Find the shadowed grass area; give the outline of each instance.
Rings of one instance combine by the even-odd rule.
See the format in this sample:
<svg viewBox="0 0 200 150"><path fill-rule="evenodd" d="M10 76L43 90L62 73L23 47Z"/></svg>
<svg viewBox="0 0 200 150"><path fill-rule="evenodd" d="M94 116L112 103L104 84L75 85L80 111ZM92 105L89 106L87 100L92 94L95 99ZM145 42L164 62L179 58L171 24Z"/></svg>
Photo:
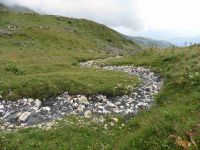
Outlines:
<svg viewBox="0 0 200 150"><path fill-rule="evenodd" d="M138 82L136 78L117 72L82 68L79 66L79 62L91 59L104 58L117 55L122 53L133 52L139 49L139 47L133 43L122 38L120 34L104 26L91 21L52 16L44 16L36 14L17 13L6 11L0 11L0 89L0 93L3 97L11 99L19 98L21 96L37 98L45 98L58 95L67 90L72 94L91 94L100 93L110 95L119 95L125 92L129 92L126 87L130 85L136 86ZM118 84L122 84L122 87L117 89Z"/></svg>

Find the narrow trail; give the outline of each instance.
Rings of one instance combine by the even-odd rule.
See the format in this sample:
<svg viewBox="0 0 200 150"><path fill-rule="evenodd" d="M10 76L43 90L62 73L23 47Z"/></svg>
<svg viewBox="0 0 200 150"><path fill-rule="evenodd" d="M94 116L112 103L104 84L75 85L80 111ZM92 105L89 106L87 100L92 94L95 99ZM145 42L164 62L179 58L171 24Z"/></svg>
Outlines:
<svg viewBox="0 0 200 150"><path fill-rule="evenodd" d="M115 70L120 71L136 76L141 80L141 84L129 95L118 96L109 98L104 95L94 95L90 97L86 97L85 95L70 95L66 92L61 96L55 98L51 98L44 102L37 99L35 100L31 98L27 99L25 98L15 101L0 100L0 120L2 120L2 126L0 123L0 130L14 130L19 128L23 128L31 126L36 126L46 128L52 125L54 120L60 119L67 115L75 114L83 116L89 118L99 115L103 116L109 114L119 114L125 116L134 116L142 109L148 109L152 107L154 103L154 95L158 93L162 87L163 81L159 75L149 70L142 67L126 66L104 66L102 67L96 64L105 60L90 60L92 61L83 62L79 64L83 67L91 68L90 67L109 70Z"/></svg>

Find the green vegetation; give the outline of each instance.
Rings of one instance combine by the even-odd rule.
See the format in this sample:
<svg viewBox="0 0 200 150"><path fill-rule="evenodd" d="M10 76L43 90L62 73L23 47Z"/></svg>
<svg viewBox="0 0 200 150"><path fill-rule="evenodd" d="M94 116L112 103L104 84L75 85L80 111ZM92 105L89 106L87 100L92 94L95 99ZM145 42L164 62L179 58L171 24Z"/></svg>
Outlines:
<svg viewBox="0 0 200 150"><path fill-rule="evenodd" d="M165 149L176 149L173 143L170 139L170 135L175 135L181 137L182 139L190 141L190 137L188 137L186 133L191 133L193 139L195 139L197 145L200 147L200 128L199 124L200 112L200 80L199 76L200 64L200 47L196 46L192 46L194 47L184 48L170 49L162 51L158 50L148 50L137 54L133 56L124 57L119 59L112 60L106 63L121 65L126 65L133 64L137 66L144 66L150 68L155 71L161 74L165 79L165 83L163 88L159 95L157 95L156 99L157 105L149 112L144 112L139 115L135 118L130 121L127 128L123 131L122 135L118 139L118 143L116 147L123 149L130 149L134 147L136 149L154 149L158 150ZM195 149L194 147L190 149Z"/></svg>
<svg viewBox="0 0 200 150"><path fill-rule="evenodd" d="M57 95L67 90L72 94L80 93L85 94L103 93L109 95L122 94L128 85L137 85L137 79L118 72L105 71L94 69L87 69L79 67L79 62L91 59L102 58L113 56L123 53L131 53L140 48L133 43L122 38L120 34L102 25L86 20L81 20L69 18L50 16L44 16L32 13L16 13L8 11L0 11L0 91L3 96L10 99L17 98L21 96L39 98L44 98ZM122 84L122 88L116 90L117 84ZM112 78L110 75L112 72Z"/></svg>
<svg viewBox="0 0 200 150"><path fill-rule="evenodd" d="M103 124L91 124L88 120L89 127L86 125L80 125L75 121L75 125L63 125L49 131L44 131L33 129L23 130L15 134L6 134L2 137L0 139L2 145L11 149L47 149L45 148L69 149L73 147L75 149L116 149L157 150L183 149L180 145L176 145L175 142L179 136L183 142L192 142L193 139L198 147L200 147L200 127L199 123L200 111L200 86L199 81L200 59L200 47L192 47L188 48L184 48L163 50L148 50L134 55L111 60L107 64L130 65L146 66L159 73L165 78L165 83L163 88L159 95L156 96L156 105L149 111L142 112L136 117L132 119L122 128L121 127L122 120L113 127L111 127L107 130L103 129ZM189 149L196 149L193 143Z"/></svg>

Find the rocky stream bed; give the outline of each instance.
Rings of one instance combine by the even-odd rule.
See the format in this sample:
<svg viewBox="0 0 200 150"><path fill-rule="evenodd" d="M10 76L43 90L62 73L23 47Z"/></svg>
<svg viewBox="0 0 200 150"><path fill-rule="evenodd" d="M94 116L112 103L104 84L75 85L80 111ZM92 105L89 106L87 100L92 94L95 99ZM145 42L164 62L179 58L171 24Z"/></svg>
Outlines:
<svg viewBox="0 0 200 150"><path fill-rule="evenodd" d="M104 60L92 60L85 62L81 63L81 67L92 67L101 69L122 71L131 75L137 76L141 80L141 84L129 95L127 95L112 97L107 97L104 95L99 94L88 97L84 95L70 95L66 92L59 96L54 98L51 98L43 102L38 99L27 98L23 98L16 101L10 101L3 99L0 95L0 131L11 130L15 130L20 128L33 127L37 127L48 128L52 125L54 121L62 118L67 115L76 114L88 118L92 118L95 116L104 116L110 114L119 114L123 116L134 116L142 109L148 109L152 107L154 103L154 95L158 93L162 87L163 81L161 77L157 74L149 70L142 67L126 66L100 66L96 64Z"/></svg>

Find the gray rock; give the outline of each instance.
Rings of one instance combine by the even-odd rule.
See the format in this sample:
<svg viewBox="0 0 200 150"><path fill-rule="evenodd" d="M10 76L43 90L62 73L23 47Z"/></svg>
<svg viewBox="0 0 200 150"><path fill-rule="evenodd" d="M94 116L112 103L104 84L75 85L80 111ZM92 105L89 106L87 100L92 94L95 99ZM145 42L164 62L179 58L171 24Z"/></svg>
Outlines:
<svg viewBox="0 0 200 150"><path fill-rule="evenodd" d="M68 96L68 92L64 92L63 95L64 98L67 98Z"/></svg>

